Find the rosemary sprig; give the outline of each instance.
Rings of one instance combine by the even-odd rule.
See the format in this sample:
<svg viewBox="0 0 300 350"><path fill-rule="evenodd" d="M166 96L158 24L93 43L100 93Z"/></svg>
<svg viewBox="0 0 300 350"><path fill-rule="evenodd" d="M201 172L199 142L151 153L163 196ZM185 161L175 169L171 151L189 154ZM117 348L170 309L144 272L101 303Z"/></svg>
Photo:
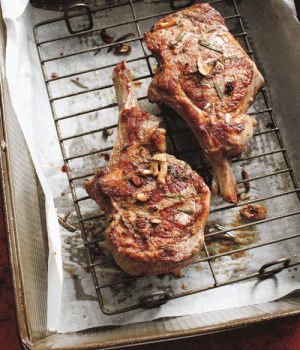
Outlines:
<svg viewBox="0 0 300 350"><path fill-rule="evenodd" d="M217 46L210 43L204 41L200 39L199 39L198 43L202 46L211 50L216 51L222 53L223 51L222 49Z"/></svg>

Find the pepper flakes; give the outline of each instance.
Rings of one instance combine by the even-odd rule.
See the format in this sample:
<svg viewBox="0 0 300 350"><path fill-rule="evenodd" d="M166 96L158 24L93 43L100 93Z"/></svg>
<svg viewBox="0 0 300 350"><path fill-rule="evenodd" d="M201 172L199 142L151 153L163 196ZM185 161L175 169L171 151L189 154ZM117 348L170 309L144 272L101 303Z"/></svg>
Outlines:
<svg viewBox="0 0 300 350"><path fill-rule="evenodd" d="M112 43L114 39L114 38L107 34L106 30L104 29L102 29L100 33L101 39L106 43Z"/></svg>

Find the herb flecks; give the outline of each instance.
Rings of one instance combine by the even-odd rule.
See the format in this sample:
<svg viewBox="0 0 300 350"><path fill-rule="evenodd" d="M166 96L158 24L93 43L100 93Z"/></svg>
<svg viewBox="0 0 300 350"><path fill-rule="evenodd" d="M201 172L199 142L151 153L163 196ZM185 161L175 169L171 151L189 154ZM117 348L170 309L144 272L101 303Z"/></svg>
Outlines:
<svg viewBox="0 0 300 350"><path fill-rule="evenodd" d="M198 43L202 46L208 49L222 53L223 51L222 49L215 45L208 42L204 41L200 39L199 39Z"/></svg>

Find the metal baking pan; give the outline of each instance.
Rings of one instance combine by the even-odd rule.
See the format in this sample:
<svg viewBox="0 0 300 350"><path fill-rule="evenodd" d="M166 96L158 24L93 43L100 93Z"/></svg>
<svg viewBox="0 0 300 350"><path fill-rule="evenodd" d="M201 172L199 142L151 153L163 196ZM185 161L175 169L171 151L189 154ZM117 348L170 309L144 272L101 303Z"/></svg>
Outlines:
<svg viewBox="0 0 300 350"><path fill-rule="evenodd" d="M26 144L12 107L5 75L5 69L1 69L1 114L2 131L1 138L3 142L1 162L2 170L2 186L7 230L14 281L16 306L20 337L25 348L34 349L90 349L109 348L178 338L214 332L299 313L300 307L299 291L296 291L279 300L263 304L236 308L180 317L159 319L154 321L115 327L104 327L66 334L50 333L46 327L47 260L48 254L44 199ZM287 171L290 175L295 186L300 180L300 163L297 137L300 126L300 101L297 94L300 78L300 61L298 55L300 47L299 25L294 19L290 11L282 1L237 0L233 2L238 7L256 63L266 80L266 92L276 119L275 134L279 130L278 138L288 166ZM2 45L1 50L1 68L5 63L5 27L1 20ZM299 189L294 186L293 191L299 197Z"/></svg>

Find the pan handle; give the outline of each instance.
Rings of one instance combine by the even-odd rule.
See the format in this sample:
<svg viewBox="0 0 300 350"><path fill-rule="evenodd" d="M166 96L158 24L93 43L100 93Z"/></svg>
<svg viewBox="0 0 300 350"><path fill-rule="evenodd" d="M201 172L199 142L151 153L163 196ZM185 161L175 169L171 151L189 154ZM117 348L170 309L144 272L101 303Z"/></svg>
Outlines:
<svg viewBox="0 0 300 350"><path fill-rule="evenodd" d="M169 292L167 291L162 291L158 292L155 292L148 295L140 299L141 307L144 308L148 309L152 308L157 307L164 304L169 300L170 296Z"/></svg>
<svg viewBox="0 0 300 350"><path fill-rule="evenodd" d="M87 31L93 28L93 21L91 12L90 7L85 4L81 3L79 4L75 4L68 7L66 9L64 12L64 17L68 30L71 34L76 34L82 32ZM89 22L87 27L83 29L77 30L78 31L73 30L70 21L71 16L72 18L71 12L73 12L79 9L80 15L85 14L87 15L88 19Z"/></svg>
<svg viewBox="0 0 300 350"><path fill-rule="evenodd" d="M191 0L187 3L183 5L175 5L175 1L177 0L170 0L170 6L172 10L177 10L191 6L195 1L196 0Z"/></svg>
<svg viewBox="0 0 300 350"><path fill-rule="evenodd" d="M281 271L289 266L290 260L290 258L283 258L265 264L258 270L259 274L258 278L263 279L274 275ZM278 264L282 264L279 266L274 268L268 269L269 268Z"/></svg>

